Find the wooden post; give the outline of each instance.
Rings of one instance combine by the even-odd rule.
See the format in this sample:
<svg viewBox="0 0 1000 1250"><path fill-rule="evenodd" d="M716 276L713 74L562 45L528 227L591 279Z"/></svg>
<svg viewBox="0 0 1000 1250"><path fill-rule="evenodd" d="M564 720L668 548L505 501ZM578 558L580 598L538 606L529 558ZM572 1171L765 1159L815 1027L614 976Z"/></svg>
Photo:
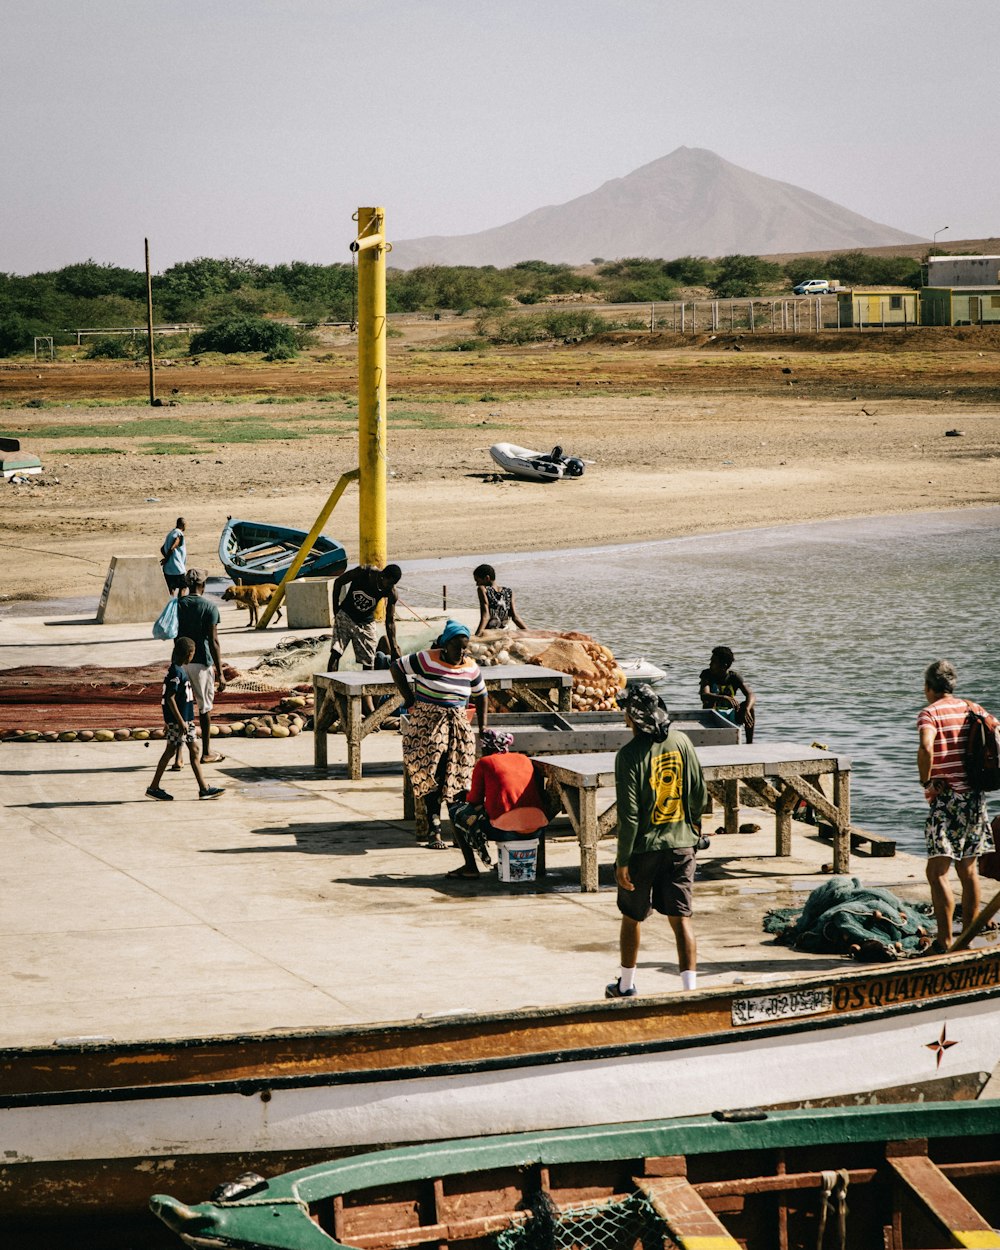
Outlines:
<svg viewBox="0 0 1000 1250"><path fill-rule="evenodd" d="M147 311L148 361L149 383L149 400L150 406L156 406L155 371L153 333L153 315L151 285L150 252L148 237L144 240L145 248L145 260Z"/></svg>

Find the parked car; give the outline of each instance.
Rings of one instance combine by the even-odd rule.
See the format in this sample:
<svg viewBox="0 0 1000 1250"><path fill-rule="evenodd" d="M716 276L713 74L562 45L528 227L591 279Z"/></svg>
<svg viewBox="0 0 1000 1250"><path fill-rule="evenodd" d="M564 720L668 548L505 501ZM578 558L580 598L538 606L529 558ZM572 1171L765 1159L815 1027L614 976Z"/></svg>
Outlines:
<svg viewBox="0 0 1000 1250"><path fill-rule="evenodd" d="M793 293L800 295L808 295L826 293L831 289L831 285L829 281L824 279L809 279L796 284L793 288Z"/></svg>

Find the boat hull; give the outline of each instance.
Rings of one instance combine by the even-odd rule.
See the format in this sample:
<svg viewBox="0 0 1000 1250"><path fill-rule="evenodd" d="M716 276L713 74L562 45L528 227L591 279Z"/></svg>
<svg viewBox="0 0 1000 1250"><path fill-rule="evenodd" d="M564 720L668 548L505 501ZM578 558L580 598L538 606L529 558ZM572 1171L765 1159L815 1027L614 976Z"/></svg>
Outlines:
<svg viewBox="0 0 1000 1250"><path fill-rule="evenodd" d="M429 1021L408 1025L136 1047L80 1047L77 1054L44 1050L8 1055L0 1070L6 1092L0 1096L0 1134L6 1157L0 1168L0 1222L52 1215L68 1192L74 1214L129 1202L155 1176L183 1171L209 1187L238 1164L266 1174L315 1160L381 1147L495 1133L511 1133L696 1115L745 1106L786 1107L977 1098L1000 1063L996 1008L1000 984L1000 952L981 952L758 988ZM89 1180L66 1189L68 1175Z"/></svg>
<svg viewBox="0 0 1000 1250"><path fill-rule="evenodd" d="M307 537L306 531L267 523L230 519L221 534L219 545L219 559L227 574L238 584L261 585L281 582L292 561ZM295 578L339 576L347 567L347 553L343 546L328 536L320 534Z"/></svg>

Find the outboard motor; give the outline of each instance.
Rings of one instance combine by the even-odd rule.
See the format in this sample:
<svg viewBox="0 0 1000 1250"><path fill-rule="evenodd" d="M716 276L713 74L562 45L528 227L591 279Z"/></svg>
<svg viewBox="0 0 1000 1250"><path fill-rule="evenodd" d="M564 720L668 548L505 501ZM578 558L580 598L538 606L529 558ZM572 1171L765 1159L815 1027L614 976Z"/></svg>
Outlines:
<svg viewBox="0 0 1000 1250"><path fill-rule="evenodd" d="M578 477L583 475L585 468L585 464L583 460L577 457L567 457L564 461L564 475L568 477Z"/></svg>

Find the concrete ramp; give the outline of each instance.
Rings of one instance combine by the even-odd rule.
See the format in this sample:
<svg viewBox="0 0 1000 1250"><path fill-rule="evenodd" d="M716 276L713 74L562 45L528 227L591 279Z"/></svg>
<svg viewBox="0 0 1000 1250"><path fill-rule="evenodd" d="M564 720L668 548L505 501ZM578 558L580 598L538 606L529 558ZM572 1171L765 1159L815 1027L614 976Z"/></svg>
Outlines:
<svg viewBox="0 0 1000 1250"><path fill-rule="evenodd" d="M113 556L109 568L102 592L96 618L99 624L149 621L150 628L165 606L170 593L166 586L158 558L154 556Z"/></svg>

